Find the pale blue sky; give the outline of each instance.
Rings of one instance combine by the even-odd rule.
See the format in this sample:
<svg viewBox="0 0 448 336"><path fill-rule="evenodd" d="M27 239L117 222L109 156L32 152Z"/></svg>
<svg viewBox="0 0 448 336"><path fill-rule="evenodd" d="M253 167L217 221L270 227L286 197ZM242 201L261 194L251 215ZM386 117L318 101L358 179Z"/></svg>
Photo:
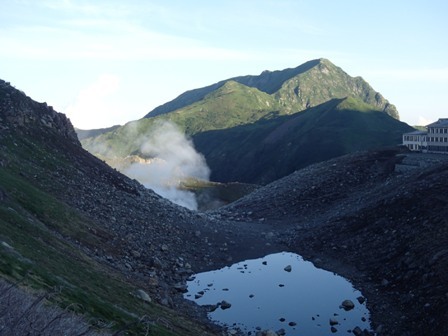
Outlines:
<svg viewBox="0 0 448 336"><path fill-rule="evenodd" d="M96 1L68 0L0 0L0 77L26 93L35 100L44 101L68 115L76 127L85 128L105 127L141 118L155 107L172 99L187 90L205 86L230 77L249 74L256 75L265 70L278 70L295 67L309 60L324 57L339 66L352 76L361 76L398 108L402 120L412 125L426 123L448 115L447 101L448 93L448 0L381 0L373 1L351 0L299 0L145 1L100 0Z"/></svg>

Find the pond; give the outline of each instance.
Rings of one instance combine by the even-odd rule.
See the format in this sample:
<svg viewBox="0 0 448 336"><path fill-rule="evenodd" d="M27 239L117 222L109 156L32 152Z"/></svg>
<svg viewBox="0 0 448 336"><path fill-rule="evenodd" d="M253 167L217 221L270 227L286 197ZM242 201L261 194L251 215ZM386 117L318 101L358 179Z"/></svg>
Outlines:
<svg viewBox="0 0 448 336"><path fill-rule="evenodd" d="M323 335L336 334L343 335L352 334L355 328L371 330L369 314L362 294L346 279L333 273L315 267L311 262L305 261L297 254L286 252L269 255L259 259L244 261L218 270L196 274L187 281L188 292L184 294L184 298L195 301L198 305L211 305L214 310L209 313L209 318L216 323L227 327L231 330L238 330L248 335L253 335L260 330L280 331L279 334L288 335Z"/></svg>

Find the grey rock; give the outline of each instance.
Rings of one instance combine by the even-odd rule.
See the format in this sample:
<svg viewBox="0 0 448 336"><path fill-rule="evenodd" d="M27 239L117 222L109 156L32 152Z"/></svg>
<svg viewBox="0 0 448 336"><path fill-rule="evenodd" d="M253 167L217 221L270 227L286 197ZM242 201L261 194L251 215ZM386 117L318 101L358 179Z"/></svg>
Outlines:
<svg viewBox="0 0 448 336"><path fill-rule="evenodd" d="M163 263L156 257L152 257L150 260L149 264L153 267L159 269L163 269L164 267Z"/></svg>
<svg viewBox="0 0 448 336"><path fill-rule="evenodd" d="M335 319L330 318L329 323L331 326L337 325L340 323Z"/></svg>
<svg viewBox="0 0 448 336"><path fill-rule="evenodd" d="M135 250L134 249L131 253L133 257L137 258L141 257L141 253Z"/></svg>
<svg viewBox="0 0 448 336"><path fill-rule="evenodd" d="M354 303L350 300L344 300L341 305L340 307L347 311L351 310L355 307Z"/></svg>
<svg viewBox="0 0 448 336"><path fill-rule="evenodd" d="M229 309L231 306L232 305L228 302L224 300L222 302L221 300L220 306L222 310Z"/></svg>
<svg viewBox="0 0 448 336"><path fill-rule="evenodd" d="M286 334L286 330L282 328L280 329L276 332L278 336L285 336Z"/></svg>
<svg viewBox="0 0 448 336"><path fill-rule="evenodd" d="M1 244L4 248L12 250L13 248L13 247L4 241L2 241Z"/></svg>
<svg viewBox="0 0 448 336"><path fill-rule="evenodd" d="M184 293L188 292L188 289L186 285L181 283L176 283L173 287L179 292Z"/></svg>
<svg viewBox="0 0 448 336"><path fill-rule="evenodd" d="M357 326L358 327L355 327L352 331L355 336L360 336L364 333L363 332L361 328Z"/></svg>
<svg viewBox="0 0 448 336"><path fill-rule="evenodd" d="M363 304L365 301L366 300L365 297L361 296L359 296L358 298L357 296L357 301L361 304Z"/></svg>
<svg viewBox="0 0 448 336"><path fill-rule="evenodd" d="M138 289L137 291L136 289L134 296L139 299L143 301L148 303L152 302L152 300L148 294L143 290L142 289Z"/></svg>
<svg viewBox="0 0 448 336"><path fill-rule="evenodd" d="M278 335L275 331L271 330L267 330L263 332L263 336L278 336Z"/></svg>

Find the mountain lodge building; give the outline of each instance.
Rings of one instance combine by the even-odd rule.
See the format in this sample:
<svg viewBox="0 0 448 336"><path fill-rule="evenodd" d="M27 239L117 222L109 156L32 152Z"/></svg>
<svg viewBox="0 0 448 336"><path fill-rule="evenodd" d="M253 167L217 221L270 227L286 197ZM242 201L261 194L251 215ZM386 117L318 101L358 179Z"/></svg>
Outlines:
<svg viewBox="0 0 448 336"><path fill-rule="evenodd" d="M407 147L412 151L418 151L428 153L439 153L448 154L448 118L440 118L439 120L426 126L427 131L420 131L418 130L411 132L403 134L403 144Z"/></svg>

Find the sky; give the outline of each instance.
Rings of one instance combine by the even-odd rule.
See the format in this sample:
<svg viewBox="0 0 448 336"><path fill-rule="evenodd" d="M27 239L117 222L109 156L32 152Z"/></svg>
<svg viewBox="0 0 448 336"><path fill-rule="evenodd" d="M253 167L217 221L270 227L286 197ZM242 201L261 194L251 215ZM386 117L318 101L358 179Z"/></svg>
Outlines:
<svg viewBox="0 0 448 336"><path fill-rule="evenodd" d="M75 127L83 129L103 128L141 118L154 108L175 98L185 91L209 85L227 78L295 67L311 59L326 58L352 76L360 76L398 108L401 120L411 125L424 125L448 115L448 0L224 0L219 1L201 0L95 0L0 0L0 77L39 102L46 102L58 111L67 114Z"/></svg>

